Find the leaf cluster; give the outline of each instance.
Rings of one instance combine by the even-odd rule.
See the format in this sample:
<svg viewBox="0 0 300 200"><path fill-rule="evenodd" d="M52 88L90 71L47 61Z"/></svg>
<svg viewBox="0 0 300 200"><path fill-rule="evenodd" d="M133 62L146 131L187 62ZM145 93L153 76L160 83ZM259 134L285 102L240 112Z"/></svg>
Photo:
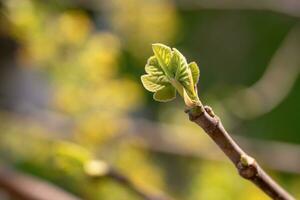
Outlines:
<svg viewBox="0 0 300 200"><path fill-rule="evenodd" d="M176 91L182 96L187 106L190 107L201 104L201 103L198 97L197 87L196 86L198 82L200 74L199 68L195 62L187 63L186 58L175 48L171 48L165 45L157 43L152 45L154 55L149 58L145 67L146 74L141 76L141 80L145 88L149 91L154 93L153 97L156 101L163 102L167 102L175 99L176 95Z"/></svg>

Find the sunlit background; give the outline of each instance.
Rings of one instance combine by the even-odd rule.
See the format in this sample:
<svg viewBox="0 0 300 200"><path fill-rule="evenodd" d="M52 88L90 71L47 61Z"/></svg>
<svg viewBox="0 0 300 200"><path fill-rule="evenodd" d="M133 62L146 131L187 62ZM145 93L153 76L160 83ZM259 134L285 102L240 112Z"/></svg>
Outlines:
<svg viewBox="0 0 300 200"><path fill-rule="evenodd" d="M200 81L198 87L200 98L204 104L210 105L221 118L225 126L248 153L256 158L269 173L295 197L300 198L300 25L300 3L292 0L262 1L148 0L80 0L53 1L23 0L4 0L0 5L0 199L22 199L23 193L16 198L17 192L9 189L24 187L25 183L17 178L21 176L32 184L26 194L36 190L42 182L52 188L55 184L63 194L87 200L137 200L145 198L138 191L170 199L191 200L203 199L208 200L263 200L269 198L249 182L240 178L234 167L201 129L189 121L184 111L184 102L179 98L169 103L158 103L153 100L150 92L144 90L140 81L147 58L152 55L151 43L160 42L179 49L191 61L196 61L200 67ZM53 192L45 187L44 196L51 196Z"/></svg>

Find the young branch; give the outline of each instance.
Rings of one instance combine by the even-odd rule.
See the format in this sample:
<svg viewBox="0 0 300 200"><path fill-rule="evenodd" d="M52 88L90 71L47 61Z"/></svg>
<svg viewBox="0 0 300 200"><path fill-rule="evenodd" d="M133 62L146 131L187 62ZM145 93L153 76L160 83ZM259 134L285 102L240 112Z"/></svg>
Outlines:
<svg viewBox="0 0 300 200"><path fill-rule="evenodd" d="M271 178L259 165L253 158L246 154L232 138L227 132L224 128L219 118L215 115L210 107L206 106L196 106L186 111L189 115L190 120L194 122L203 128L203 129L219 147L226 155L232 162L236 167L241 177L251 181L252 182L273 199L278 200L294 200L294 198L288 193Z"/></svg>

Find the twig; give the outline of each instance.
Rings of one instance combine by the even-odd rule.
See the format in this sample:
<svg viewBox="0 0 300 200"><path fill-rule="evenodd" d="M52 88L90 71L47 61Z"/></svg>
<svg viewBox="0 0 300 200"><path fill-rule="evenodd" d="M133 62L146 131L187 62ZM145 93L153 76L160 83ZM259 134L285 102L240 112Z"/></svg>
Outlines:
<svg viewBox="0 0 300 200"><path fill-rule="evenodd" d="M255 160L255 159L246 154L239 146L231 137L224 128L219 118L215 115L210 107L206 106L196 106L186 111L189 115L190 120L194 122L200 126L211 138L220 148L232 162L236 167L240 175L244 178L251 181L256 185L263 191L272 198L276 200L294 200L294 198L289 194L270 177L259 165Z"/></svg>

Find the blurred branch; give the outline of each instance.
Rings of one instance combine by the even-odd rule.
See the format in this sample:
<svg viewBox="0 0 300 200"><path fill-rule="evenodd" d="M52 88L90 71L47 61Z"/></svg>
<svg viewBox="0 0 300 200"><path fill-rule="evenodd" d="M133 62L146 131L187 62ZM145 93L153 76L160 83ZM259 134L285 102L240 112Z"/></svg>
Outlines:
<svg viewBox="0 0 300 200"><path fill-rule="evenodd" d="M214 148L213 143L205 138L200 137L196 132L194 128L189 128L178 125L174 125L160 124L144 120L139 120L135 119L134 127L130 130L131 138L135 144L151 150L161 152L185 156L197 157L203 159L221 161L225 161L226 157L218 149ZM234 137L238 142L246 150L257 157L257 159L261 160L263 165L270 169L277 170L283 172L300 174L300 146L298 145L280 142L270 141L263 141L255 139L251 139L234 135ZM185 134L185 138L181 137L185 131L190 134ZM274 158L269 156L273 154L277 155Z"/></svg>
<svg viewBox="0 0 300 200"><path fill-rule="evenodd" d="M211 160L221 161L225 161L225 158L218 149L214 149L213 144L210 140L206 140L206 138L202 138L197 136L195 129L191 128L189 129L180 125L172 125L155 123L145 120L139 120L135 119L134 129L130 130L131 138L135 144L151 150L161 152L179 155L182 156L188 156ZM245 149L253 154L263 161L263 164L270 169L277 170L283 172L300 174L300 146L292 144L272 141L263 141L255 139L251 139L234 135L234 137ZM185 134L184 140L181 136L184 132L189 132L190 134ZM270 157L269 155L274 153L276 152L276 157ZM127 138L122 138L123 140Z"/></svg>
<svg viewBox="0 0 300 200"><path fill-rule="evenodd" d="M50 183L44 181L34 177L17 172L11 169L4 168L0 167L0 188L3 188L7 192L8 192L10 196L17 199L26 200L79 200L79 198L74 196L74 195L66 192Z"/></svg>
<svg viewBox="0 0 300 200"><path fill-rule="evenodd" d="M271 1L265 0L245 0L241 1L237 0L226 0L222 1L216 0L175 0L180 9L189 10L213 9L232 10L266 10L280 13L288 15L295 17L300 17L300 1L296 0L275 0Z"/></svg>
<svg viewBox="0 0 300 200"><path fill-rule="evenodd" d="M51 135L43 135L42 137L47 143L51 143L51 146L47 145L43 148L53 149L50 153L42 156L45 156L54 163L57 161L51 159L59 158L59 160L63 159L70 161L70 165L75 163L79 163L82 177L91 177L94 181L104 177L108 177L119 183L122 186L128 189L141 198L147 200L172 200L172 198L160 191L154 190L145 190L142 185L135 183L130 177L116 169L105 161L99 160L95 160L93 153L81 146L75 143L64 141L61 137L60 140L55 140ZM65 194L60 189L49 183L49 184L37 178L34 178L12 170L13 169L0 168L0 188L2 188L13 197L17 197L18 199L27 200L79 200L79 198L72 198L72 194L68 199L67 193ZM23 119L18 115L14 114L15 118L21 118L19 119L15 119L14 123L20 120L24 123L24 117ZM60 170L59 166L54 165L52 170ZM67 171L59 171L59 173L67 174ZM42 196L46 194L47 198ZM31 120L27 119L27 123ZM16 158L8 158L12 160ZM8 160L7 160L7 162L13 162ZM43 164L47 163L38 163Z"/></svg>
<svg viewBox="0 0 300 200"><path fill-rule="evenodd" d="M281 46L273 57L263 76L252 86L234 93L231 97L224 100L225 104L232 108L229 110L239 117L244 119L257 117L270 111L278 105L288 96L300 73L300 58L299 54L300 50L300 26L298 23L286 37Z"/></svg>
<svg viewBox="0 0 300 200"><path fill-rule="evenodd" d="M115 170L113 170L109 173L109 177L110 177L117 181L121 184L125 186L133 191L145 200L171 200L171 198L166 196L165 194L153 194L148 192L141 188L137 185L132 182L132 181L122 174Z"/></svg>
<svg viewBox="0 0 300 200"><path fill-rule="evenodd" d="M140 141L145 142L146 140L146 145L152 150L156 150L164 152L173 153L186 156L195 156L207 159L220 160L225 160L223 155L219 154L218 150L211 146L208 146L208 141L197 143L199 138L189 138L189 134L184 134L184 137L179 137L183 135L182 132L189 133L194 131L194 128L183 127L178 125L174 126L162 125L153 123L146 121L135 119L132 120L132 129L125 130L121 135L120 140L124 141L124 139L132 139L132 135ZM258 156L263 159L268 166L273 169L278 169L287 172L293 172L300 173L300 164L299 156L300 148L296 145L292 145L266 141L264 142L253 141L240 137L238 139L241 144L254 152L258 153ZM144 191L139 185L135 185L130 179L118 172L111 170L108 176L134 191L141 191L136 194L144 194L150 199L153 200L153 198L159 199L170 199L164 196L154 195L151 193ZM275 153L277 157L271 157L269 156ZM178 134L173 131L178 128ZM142 195L138 195L140 196L144 198Z"/></svg>
<svg viewBox="0 0 300 200"><path fill-rule="evenodd" d="M114 145L120 141L124 141L126 140L144 148L148 148L149 150L185 156L197 157L203 159L221 161L225 161L225 158L218 149L214 148L214 144L205 137L201 137L193 127L187 127L183 125L174 124L170 125L165 123L158 123L147 120L135 118L126 118L125 120L129 122L131 128L124 130L116 139L117 141L107 144L110 146ZM275 141L252 139L245 137L232 134L237 141L249 152L263 162L263 165L270 169L288 173L293 173L300 174L300 145ZM45 110L43 111L46 121L42 120L39 124L44 122L43 126L52 131L55 138L64 139L70 137L68 129L72 126L73 122L66 117L60 114L55 114L55 112ZM13 113L5 113L6 119L13 120L17 124L21 123L28 126L28 124L35 124L37 117L31 117ZM270 157L270 155L276 152L276 157ZM187 131L190 134L186 134L182 137Z"/></svg>
<svg viewBox="0 0 300 200"><path fill-rule="evenodd" d="M158 193L160 194L147 191L140 186L136 184L125 175L114 168L105 162L98 160L93 160L87 163L86 162L85 168L86 174L93 179L96 180L103 178L105 176L111 178L127 188L145 200L172 200L172 198L167 196L166 194Z"/></svg>

